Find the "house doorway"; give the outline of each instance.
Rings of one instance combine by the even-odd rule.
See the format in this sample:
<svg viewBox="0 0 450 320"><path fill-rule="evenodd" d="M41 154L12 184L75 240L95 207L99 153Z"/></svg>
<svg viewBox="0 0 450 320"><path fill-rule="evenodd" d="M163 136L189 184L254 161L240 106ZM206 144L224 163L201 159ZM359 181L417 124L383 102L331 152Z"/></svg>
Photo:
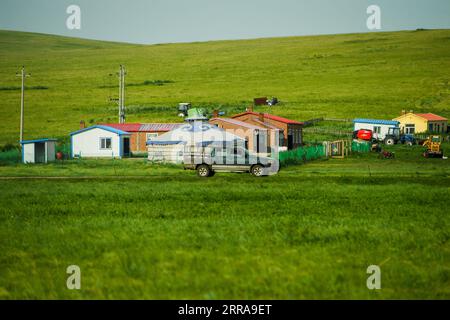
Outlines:
<svg viewBox="0 0 450 320"><path fill-rule="evenodd" d="M123 140L123 147L124 147L123 151L123 155L128 157L129 155L130 157L130 138L128 137L124 137Z"/></svg>
<svg viewBox="0 0 450 320"><path fill-rule="evenodd" d="M293 140L294 142L293 138L293 135L288 135L288 150L292 150L294 145Z"/></svg>

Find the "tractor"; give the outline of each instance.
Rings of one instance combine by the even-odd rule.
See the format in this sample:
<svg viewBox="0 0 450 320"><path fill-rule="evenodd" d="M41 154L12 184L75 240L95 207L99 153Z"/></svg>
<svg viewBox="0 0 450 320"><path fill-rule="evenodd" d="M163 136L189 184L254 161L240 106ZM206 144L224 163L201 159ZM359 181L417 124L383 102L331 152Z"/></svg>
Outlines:
<svg viewBox="0 0 450 320"><path fill-rule="evenodd" d="M388 133L386 135L384 139L384 144L389 145L400 144L413 145L417 143L416 140L413 135L407 134L400 134L400 129L396 127L393 127L388 129Z"/></svg>
<svg viewBox="0 0 450 320"><path fill-rule="evenodd" d="M440 136L429 136L427 140L423 143L423 146L427 148L425 152L424 150L423 156L427 158L442 158L443 156L443 152L441 149L441 140Z"/></svg>

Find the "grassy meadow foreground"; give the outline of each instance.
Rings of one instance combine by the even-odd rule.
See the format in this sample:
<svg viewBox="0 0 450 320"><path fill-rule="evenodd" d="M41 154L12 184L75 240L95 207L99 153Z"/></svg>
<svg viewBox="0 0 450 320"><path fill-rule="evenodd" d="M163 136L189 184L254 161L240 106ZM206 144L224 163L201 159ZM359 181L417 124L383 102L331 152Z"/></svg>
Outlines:
<svg viewBox="0 0 450 320"><path fill-rule="evenodd" d="M348 159L320 161L286 167L275 176L258 179L246 174L219 174L209 179L197 178L194 173L175 166L161 166L148 164L142 159L117 162L110 160L70 161L63 164L27 166L23 165L1 166L0 201L0 298L69 298L179 298L183 299L284 298L352 298L372 299L413 298L450 298L450 224L447 199L450 192L450 161L420 158L420 147L411 148L395 146L396 160L380 160L375 154L355 155ZM69 291L66 287L66 267L72 264L80 265L82 275L82 290ZM372 264L380 265L382 272L382 290L371 291L366 288L366 268Z"/></svg>
<svg viewBox="0 0 450 320"><path fill-rule="evenodd" d="M69 132L77 130L81 119L88 125L117 121L117 107L110 99L116 97L118 81L114 74L122 63L128 70L126 94L127 122L178 122L177 103L190 101L194 106L225 111L227 116L242 111L258 96L277 96L281 102L272 108L260 107L255 109L298 120L332 118L304 130L306 143L330 140L327 129L351 131L351 123L338 120L361 117L391 119L404 110L435 113L450 119L450 30L420 30L413 31L155 45L150 46L114 43L0 30L0 116L3 120L0 132L0 146L4 151L0 157L0 299L118 299L149 298L212 299L309 298L392 299L423 298L450 299L450 225L448 200L450 192L450 160L422 158L422 147L392 146L397 156L392 160L381 160L374 154L353 155L343 160L321 160L283 167L278 175L257 179L247 174L219 174L209 179L201 179L177 166L153 165L144 159L104 160L73 160L47 165L18 165L18 151L6 148L18 143L20 94L20 83L15 74L23 64L33 75L26 80L25 138L56 137L68 148ZM381 290L371 291L366 288L367 267L373 264L381 266ZM68 290L66 269L70 264L81 267L81 290ZM449 143L443 145L445 155L450 156Z"/></svg>

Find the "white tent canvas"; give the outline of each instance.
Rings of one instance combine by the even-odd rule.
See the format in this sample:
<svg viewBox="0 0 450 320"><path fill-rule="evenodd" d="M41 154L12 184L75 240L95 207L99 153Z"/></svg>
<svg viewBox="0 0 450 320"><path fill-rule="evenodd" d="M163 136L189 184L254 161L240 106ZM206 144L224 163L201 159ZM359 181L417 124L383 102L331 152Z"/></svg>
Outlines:
<svg viewBox="0 0 450 320"><path fill-rule="evenodd" d="M224 144L233 143L237 142L244 145L246 140L232 133L202 121L194 121L196 122L191 122L157 137L147 142L148 148L148 159L152 161L157 161L177 163L181 163L183 159L183 152L186 146L194 145L197 146L217 143Z"/></svg>

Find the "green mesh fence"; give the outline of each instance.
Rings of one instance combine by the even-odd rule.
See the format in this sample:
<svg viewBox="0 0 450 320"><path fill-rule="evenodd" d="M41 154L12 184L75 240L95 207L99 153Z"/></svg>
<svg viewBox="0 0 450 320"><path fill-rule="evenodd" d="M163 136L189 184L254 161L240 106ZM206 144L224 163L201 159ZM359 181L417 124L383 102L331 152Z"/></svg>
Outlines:
<svg viewBox="0 0 450 320"><path fill-rule="evenodd" d="M65 143L63 144L58 144L56 147L56 152L61 152L65 155L64 156L68 158L70 156L71 148L70 143Z"/></svg>
<svg viewBox="0 0 450 320"><path fill-rule="evenodd" d="M293 150L281 152L279 154L279 160L281 164L304 162L325 157L325 147L322 145L314 145L312 146L300 147Z"/></svg>
<svg viewBox="0 0 450 320"><path fill-rule="evenodd" d="M18 149L13 149L11 150L0 152L0 163L17 163L21 162L21 151Z"/></svg>
<svg viewBox="0 0 450 320"><path fill-rule="evenodd" d="M351 150L352 152L365 153L370 152L371 148L371 144L369 142L363 141L352 141Z"/></svg>

